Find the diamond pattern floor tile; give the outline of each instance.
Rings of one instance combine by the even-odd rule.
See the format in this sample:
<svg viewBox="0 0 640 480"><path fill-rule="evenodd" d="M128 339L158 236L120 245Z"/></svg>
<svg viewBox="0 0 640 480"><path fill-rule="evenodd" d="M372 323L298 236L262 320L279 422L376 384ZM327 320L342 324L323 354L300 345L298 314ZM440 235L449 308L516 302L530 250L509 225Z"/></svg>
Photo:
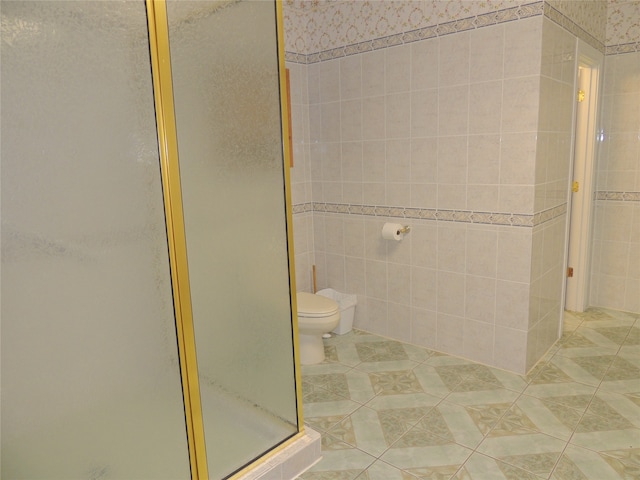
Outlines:
<svg viewBox="0 0 640 480"><path fill-rule="evenodd" d="M413 480L440 479L473 480L496 479L519 480L549 479L556 480L612 480L640 478L640 316L606 309L592 309L584 313L566 313L564 334L556 346L552 347L527 376L517 375L426 349L355 330L347 334L325 340L326 360L321 364L302 367L304 421L322 433L323 459L300 477L304 480Z"/></svg>
<svg viewBox="0 0 640 480"><path fill-rule="evenodd" d="M527 471L517 467L475 452L465 463L459 472L452 478L456 480L474 480L493 479L516 480L539 480L540 477Z"/></svg>

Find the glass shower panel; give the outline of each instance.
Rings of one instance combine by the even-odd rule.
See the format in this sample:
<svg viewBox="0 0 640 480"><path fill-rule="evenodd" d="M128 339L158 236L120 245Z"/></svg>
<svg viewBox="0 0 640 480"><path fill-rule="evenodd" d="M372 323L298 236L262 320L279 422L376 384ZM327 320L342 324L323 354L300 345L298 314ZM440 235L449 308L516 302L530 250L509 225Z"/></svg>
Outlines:
<svg viewBox="0 0 640 480"><path fill-rule="evenodd" d="M188 479L190 473L164 219L145 7L143 2L114 2L2 1L2 180L1 351L2 479Z"/></svg>
<svg viewBox="0 0 640 480"><path fill-rule="evenodd" d="M178 142L194 325L208 463L211 478L223 478L297 432L297 420L287 242L275 6L273 1L181 1L168 2L168 11Z"/></svg>

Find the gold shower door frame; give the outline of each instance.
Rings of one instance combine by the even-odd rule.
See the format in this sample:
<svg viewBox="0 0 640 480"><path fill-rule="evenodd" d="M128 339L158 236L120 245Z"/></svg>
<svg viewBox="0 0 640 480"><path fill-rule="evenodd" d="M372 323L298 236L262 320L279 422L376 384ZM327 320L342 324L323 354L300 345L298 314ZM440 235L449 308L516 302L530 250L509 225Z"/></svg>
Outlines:
<svg viewBox="0 0 640 480"><path fill-rule="evenodd" d="M192 480L209 479L195 344L186 244L178 154L177 133L175 115L166 0L146 0L154 93L164 200L174 305L189 452ZM298 433L231 477L237 478L305 435L302 411L301 376L299 358L298 331L294 263L290 177L291 148L288 141L283 141L287 227L290 290L292 301L292 318L295 370L295 385L297 409ZM285 78L284 46L282 0L274 0L276 5L276 24L278 36L278 48L280 92L286 92ZM287 97L281 93L281 108L282 132L289 132L289 119L287 113L290 108Z"/></svg>

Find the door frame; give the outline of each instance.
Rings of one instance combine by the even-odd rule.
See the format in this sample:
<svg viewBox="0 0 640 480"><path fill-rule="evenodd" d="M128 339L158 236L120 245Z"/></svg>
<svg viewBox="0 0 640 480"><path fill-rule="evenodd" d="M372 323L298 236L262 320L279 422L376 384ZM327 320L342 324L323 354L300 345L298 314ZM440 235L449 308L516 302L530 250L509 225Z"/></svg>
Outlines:
<svg viewBox="0 0 640 480"><path fill-rule="evenodd" d="M576 53L574 111L570 173L569 182L567 186L567 213L565 261L565 273L569 267L573 267L573 277L569 278L566 273L563 284L563 301L564 309L582 313L588 306L592 241L596 161L597 157L597 145L601 138L598 130L602 76L604 68L604 55L578 38ZM577 102L578 90L583 90L586 94L582 102ZM573 181L580 183L578 192L572 192Z"/></svg>

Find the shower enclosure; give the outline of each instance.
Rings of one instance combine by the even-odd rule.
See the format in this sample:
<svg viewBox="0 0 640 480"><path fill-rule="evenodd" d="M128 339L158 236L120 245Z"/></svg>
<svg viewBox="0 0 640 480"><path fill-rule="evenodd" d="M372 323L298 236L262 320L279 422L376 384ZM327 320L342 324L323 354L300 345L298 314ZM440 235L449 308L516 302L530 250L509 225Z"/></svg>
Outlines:
<svg viewBox="0 0 640 480"><path fill-rule="evenodd" d="M5 479L230 479L247 465L302 434L295 362L290 216L282 137L280 82L283 65L276 1L125 1L111 2L1 1L2 30L1 316L1 477Z"/></svg>

